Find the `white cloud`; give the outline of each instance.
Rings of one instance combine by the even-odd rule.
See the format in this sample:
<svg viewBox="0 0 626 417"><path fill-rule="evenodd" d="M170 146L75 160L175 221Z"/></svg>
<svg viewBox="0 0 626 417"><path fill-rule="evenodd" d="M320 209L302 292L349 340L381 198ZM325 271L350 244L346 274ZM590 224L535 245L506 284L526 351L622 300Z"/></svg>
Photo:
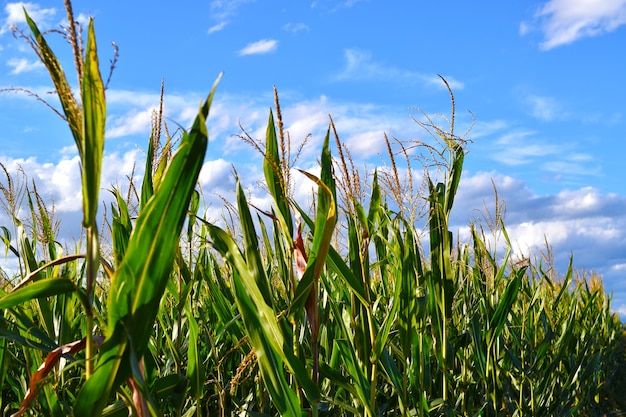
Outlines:
<svg viewBox="0 0 626 417"><path fill-rule="evenodd" d="M278 45L278 41L271 39L263 39L258 41L251 43L247 45L238 52L240 56L256 54L264 54L275 51Z"/></svg>
<svg viewBox="0 0 626 417"><path fill-rule="evenodd" d="M208 29L208 32L209 34L220 31L225 28L228 24L228 21L223 21L219 23L212 26Z"/></svg>
<svg viewBox="0 0 626 417"><path fill-rule="evenodd" d="M215 19L219 20L223 20L228 18L236 14L237 10L244 5L248 3L252 3L256 0L213 0L210 5L210 10L211 16Z"/></svg>
<svg viewBox="0 0 626 417"><path fill-rule="evenodd" d="M344 141L352 154L357 155L361 158L368 158L386 151L385 131L381 130L372 130L355 134L349 137Z"/></svg>
<svg viewBox="0 0 626 417"><path fill-rule="evenodd" d="M0 35L8 31L11 25L18 25L26 22L24 12L24 8L28 12L29 16L36 22L40 29L45 28L50 25L50 21L56 14L56 8L43 8L39 5L35 3L25 2L15 2L13 3L7 3L5 7L5 12L7 16L0 30Z"/></svg>
<svg viewBox="0 0 626 417"><path fill-rule="evenodd" d="M314 135L313 141L320 140L325 134L330 122L329 116L327 111L330 104L325 96L321 96L318 100L300 102L288 107L287 109L283 109L285 122L289 124L286 127L290 134L293 140L298 141L303 140L309 133ZM335 115L340 118L340 113Z"/></svg>
<svg viewBox="0 0 626 417"><path fill-rule="evenodd" d="M473 148L477 149L485 155L499 163L511 166L522 166L532 164L535 171L552 176L558 180L565 178L569 181L578 181L584 177L601 175L602 171L601 163L588 152L587 145L573 140L564 141L554 137L548 140L540 136L537 131L511 126L507 122L497 121L491 122L483 122L476 125L471 135L473 139L480 137L481 141L475 141Z"/></svg>
<svg viewBox="0 0 626 417"><path fill-rule="evenodd" d="M288 23L283 26L283 29L286 31L295 33L303 31L307 31L309 30L309 26L304 23L300 22L298 23Z"/></svg>
<svg viewBox="0 0 626 417"><path fill-rule="evenodd" d="M622 263L620 264L616 264L611 267L611 269L618 271L626 270L626 263Z"/></svg>
<svg viewBox="0 0 626 417"><path fill-rule="evenodd" d="M12 58L7 61L7 66L14 68L9 72L12 74L19 74L33 71L45 68L42 62L38 60L30 61L26 59L22 58L20 59L16 58Z"/></svg>
<svg viewBox="0 0 626 417"><path fill-rule="evenodd" d="M118 117L109 118L107 132L107 138L114 138L137 134L148 134L151 130L152 115L156 108L149 108L149 109L138 111L133 111Z"/></svg>
<svg viewBox="0 0 626 417"><path fill-rule="evenodd" d="M232 17L236 15L239 9L246 4L254 2L256 0L213 0L210 5L210 11L211 19L217 22L208 29L208 33L210 34L221 30L229 24Z"/></svg>
<svg viewBox="0 0 626 417"><path fill-rule="evenodd" d="M199 177L199 181L204 190L212 194L214 193L227 192L231 191L235 189L235 181L232 168L233 168L232 162L229 162L221 158L214 160L206 161L202 167Z"/></svg>
<svg viewBox="0 0 626 417"><path fill-rule="evenodd" d="M346 65L342 72L336 76L337 79L344 80L383 79L389 78L397 75L399 71L395 68L388 68L379 63L373 61L370 52L354 49L345 49L344 54Z"/></svg>
<svg viewBox="0 0 626 417"><path fill-rule="evenodd" d="M311 8L315 8L319 6L329 8L329 12L333 13L338 11L344 8L350 8L354 6L359 3L370 1L368 0L343 0L339 1L333 0L329 0L323 3L328 3L321 5L318 1L314 1L311 5Z"/></svg>
<svg viewBox="0 0 626 417"><path fill-rule="evenodd" d="M91 17L88 15L83 13L79 13L78 16L75 17L75 21L79 23L85 27L87 27L90 21Z"/></svg>
<svg viewBox="0 0 626 417"><path fill-rule="evenodd" d="M105 153L103 160L103 170L101 180L102 198L110 198L109 193L105 193L104 190L110 190L113 186L123 191L128 185L128 177L134 174L133 180L135 184L139 184L143 175L143 171L145 164L145 154L138 149L134 149L123 153L114 152L112 153Z"/></svg>
<svg viewBox="0 0 626 417"><path fill-rule="evenodd" d="M115 138L140 134L147 136L151 130L152 117L159 105L160 95L156 93L146 93L112 89L107 91L108 110L109 114L107 122L107 137ZM165 94L163 110L166 122L172 125L176 123L185 126L192 121L198 111L198 106L201 100L200 95L190 94Z"/></svg>
<svg viewBox="0 0 626 417"><path fill-rule="evenodd" d="M615 194L607 194L590 187L580 187L546 195L537 195L520 179L494 172L464 173L457 197L452 224L464 231L471 218L480 218L478 211L493 204L493 178L501 199L506 202L506 222L509 233L517 251L538 250L544 246L544 236L553 247L562 266L573 252L576 265L596 270L604 274L607 289L615 288L626 266L626 198ZM384 136L405 138L419 130L406 114L397 110L365 103L338 102L324 96L311 100L294 100L292 95L285 91L282 111L286 126L295 145L309 133L314 135L296 166L315 172L321 141L329 125L328 113L333 116L340 138L348 144L357 167L380 165L380 159L373 155L384 151ZM210 218L219 219L223 202L213 194L217 192L233 202L234 179L231 170L231 159L235 165L253 204L266 209L270 201L265 191L257 185L262 180L261 157L230 135L239 133L238 120L258 139L263 139L271 97L258 97L224 95L216 97L209 122L210 141L208 159L199 175ZM590 163L589 155L576 151L575 143L560 148L542 147L534 131L518 129L517 133L506 122L496 121L477 124L478 136L499 138L486 144L492 155L521 153L521 157L508 162L524 164L544 157L554 163ZM78 218L81 205L77 156L66 150L58 161L45 165L32 159L18 161L30 175L37 178L38 188L42 195L52 197L58 210ZM110 90L107 95L112 113L108 135L149 132L150 110L158 104L158 94L147 94ZM137 161L137 178L143 168L143 154L137 150L129 152L107 153L103 167L102 198L110 198L105 190L115 183L124 184L126 176L132 172L133 162ZM193 94L172 94L165 97L166 113L176 120L179 116L192 117L201 98ZM294 173L294 195L306 206L314 185L302 175ZM502 134L512 129L512 135Z"/></svg>
<svg viewBox="0 0 626 417"><path fill-rule="evenodd" d="M435 74L424 74L412 71L404 70L375 61L370 52L357 49L347 49L344 51L345 63L345 68L333 78L339 81L374 81L389 80L393 81L400 80L423 83L429 86L433 86L446 89L445 85L439 77ZM463 83L450 76L445 76L445 79L453 90L459 90L464 88Z"/></svg>
<svg viewBox="0 0 626 417"><path fill-rule="evenodd" d="M318 157L320 146L330 124L330 115L332 116L339 138L348 148L355 160L366 160L382 152L386 153L386 148L384 134L387 133L390 138L400 133L415 130L415 124L408 115L401 112L396 112L392 109L365 103L341 102L335 102L321 95L317 100L303 101L286 106L282 110L287 129L294 143L300 143L308 134L312 136L303 152L303 156L314 158ZM330 140L334 142L333 132Z"/></svg>
<svg viewBox="0 0 626 417"><path fill-rule="evenodd" d="M113 104L124 107L154 107L159 105L160 93L148 93L137 91L109 89L107 92L107 103ZM166 92L164 96L164 107L177 109L193 107L197 110L203 98L200 94L194 93L168 93Z"/></svg>
<svg viewBox="0 0 626 417"><path fill-rule="evenodd" d="M370 0L347 0L342 3L342 5L345 7L352 7L357 4L363 2L367 2Z"/></svg>
<svg viewBox="0 0 626 417"><path fill-rule="evenodd" d="M613 31L626 23L626 0L598 0L594 1L584 0L550 0L536 11L533 22L523 22L520 26L520 33L524 35L537 25L544 36L544 40L540 44L541 49L546 50L572 43L580 39L596 36Z"/></svg>
<svg viewBox="0 0 626 417"><path fill-rule="evenodd" d="M82 211L82 200L79 158L74 151L73 155L62 156L60 160L53 162L40 163L36 158L18 159L5 158L2 162L7 168L10 174L15 176L19 166L25 172L27 176L35 181L39 193L46 202L54 202L55 211L62 213L76 213ZM133 170L133 165L141 155L138 150L132 150L121 155L117 153L105 154L103 159L101 184L102 190L110 189L111 185L127 182L126 176L131 174ZM101 198L108 198L108 194L101 191Z"/></svg>
<svg viewBox="0 0 626 417"><path fill-rule="evenodd" d="M626 321L626 305L623 304L616 308L615 305L616 304L614 301L612 312L618 314L623 322Z"/></svg>
<svg viewBox="0 0 626 417"><path fill-rule="evenodd" d="M444 89L445 85L441 79L438 75L434 75L416 74L417 77L422 79L426 85ZM452 90L460 90L464 88L464 83L456 79L452 76L448 75L442 75Z"/></svg>
<svg viewBox="0 0 626 417"><path fill-rule="evenodd" d="M585 187L569 190L563 190L555 194L541 196L536 194L519 179L493 172L464 173L456 199L451 221L453 231L457 231L462 241L467 241L469 234L468 222L473 219L481 222L485 221L485 206L493 216L494 203L492 179L497 189L500 202L505 202L505 225L513 246L514 256L537 256L546 249L546 242L550 245L555 258L557 271L564 273L572 254L575 267L597 272L603 275L605 287L608 291L619 290L618 297L614 297L614 305L626 305L626 289L622 283L626 266L626 196L603 193L592 187ZM498 248L502 251L504 243L500 235ZM490 237L489 242L492 246L495 240Z"/></svg>
<svg viewBox="0 0 626 417"><path fill-rule="evenodd" d="M554 98L536 95L528 95L526 98L526 103L530 110L530 114L534 117L546 121L562 118L566 115L565 114L561 106Z"/></svg>
<svg viewBox="0 0 626 417"><path fill-rule="evenodd" d="M509 165L521 165L534 162L540 157L545 157L561 153L564 150L559 146L540 142L535 138L536 132L521 130L503 134L496 139L493 145L493 157L500 162Z"/></svg>

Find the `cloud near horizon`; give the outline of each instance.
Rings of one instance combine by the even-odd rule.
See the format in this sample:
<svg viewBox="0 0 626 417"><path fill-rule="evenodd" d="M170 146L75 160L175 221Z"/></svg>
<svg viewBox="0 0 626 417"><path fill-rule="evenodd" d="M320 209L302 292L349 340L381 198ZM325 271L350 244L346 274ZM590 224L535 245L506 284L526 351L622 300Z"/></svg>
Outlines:
<svg viewBox="0 0 626 417"><path fill-rule="evenodd" d="M506 224L513 243L520 254L541 250L545 238L552 244L561 266L567 263L570 254L574 254L575 265L598 271L604 275L607 288L625 287L626 241L626 197L603 193L593 187L574 187L547 195L539 195L524 182L512 176L506 176L494 170L487 172L465 172L455 202L453 230L467 233L468 222L480 216L480 211L493 200L493 180L507 209ZM295 167L308 170L315 169L321 142L328 128L331 113L341 139L349 148L356 167L385 168L386 149L383 134L402 139L418 137L421 131L408 114L395 108L368 103L335 101L323 95L311 100L289 100L290 94L286 90L281 111L292 141L294 153L302 139L311 132L311 137ZM211 141L200 180L207 205L207 216L214 221L221 219L224 200L234 202L234 181L232 169L234 163L246 192L257 207L266 208L269 201L267 194L259 185L263 180L262 157L235 136L240 133L239 122L256 140L263 139L272 95L269 91L267 96L257 96L224 94L216 97L208 124ZM159 95L113 89L107 92L109 101L108 138L112 135L126 139L107 142L101 198L110 198L109 190L112 184L124 184L128 175L135 175L135 183L140 184L145 153L139 148L147 142L151 109L158 104ZM80 182L76 152L50 153L45 163L33 158L13 159L0 155L0 161L7 166L21 165L29 176L36 179L39 192L46 198L53 200L60 215L72 231L63 235L77 237L81 228L71 229L72 224L80 224ZM572 165L572 161L589 162L574 142L557 147L542 147L537 133L533 130L513 127L504 120L478 123L475 133L489 138L473 145L478 154L483 149L490 155L518 155L508 163L523 165L531 162ZM200 96L193 94L166 94L164 104L167 116L186 127L196 111ZM302 199L307 199L315 185L301 176L293 175L297 182L295 192ZM617 307L626 306L626 288L623 288L624 299L614 299ZM120 142L132 143L132 147L118 148ZM138 134L141 138L136 146L131 139Z"/></svg>
<svg viewBox="0 0 626 417"><path fill-rule="evenodd" d="M538 196L522 181L495 171L463 174L451 220L451 227L464 243L469 237L469 222L484 220L494 201L493 186L497 188L500 201L506 202L505 222L516 257L535 256L545 249L546 242L551 245L559 271L564 272L570 255L574 255L574 265L603 274L607 289L625 287L623 276L626 272L626 198L615 194L604 194L592 187L564 190L552 195ZM61 236L71 241L80 235L81 207L80 179L77 155L68 155L53 163L39 163L36 158L22 159L0 158L1 163L15 176L20 166L28 176L36 181L38 191L47 203L54 202L55 211L63 221ZM268 209L270 200L264 188L259 185L263 180L260 158L238 163L234 156L213 158L208 154L199 178L206 204L205 211L210 221L219 221L224 213L224 200L234 203L235 178L232 169L233 163L252 202L261 209ZM104 158L101 199L112 202L109 190L114 186L124 191L131 174L136 184L141 184L144 153L136 149L128 152L106 154ZM302 176L294 175L295 185L294 192L301 203L306 204L315 185ZM318 169L314 158L309 157L297 165L313 172ZM626 297L613 300L615 309L625 309ZM377 165L384 170L380 163L368 164L371 170Z"/></svg>

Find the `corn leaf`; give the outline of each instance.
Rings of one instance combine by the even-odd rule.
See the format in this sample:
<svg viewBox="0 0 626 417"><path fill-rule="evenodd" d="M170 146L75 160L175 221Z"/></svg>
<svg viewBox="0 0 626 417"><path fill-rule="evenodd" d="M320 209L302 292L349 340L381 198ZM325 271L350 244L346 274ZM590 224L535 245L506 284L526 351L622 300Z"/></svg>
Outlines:
<svg viewBox="0 0 626 417"><path fill-rule="evenodd" d="M51 49L35 23L28 14L24 7L25 19L32 32L38 48L37 52L44 65L45 65L51 77L60 101L69 126L77 146L82 161L85 152L85 148L83 140L83 129L82 114L79 106L66 78L61 65L56 56Z"/></svg>
<svg viewBox="0 0 626 417"><path fill-rule="evenodd" d="M90 19L86 48L82 83L83 127L82 125L84 154L81 155L82 171L83 208L85 217L84 222L85 227L95 226L96 216L99 203L98 196L99 194L105 131L106 111L105 91L99 68L94 25L93 19Z"/></svg>
<svg viewBox="0 0 626 417"><path fill-rule="evenodd" d="M286 180L283 175L282 170L281 158L279 154L279 149L274 120L272 111L270 111L266 133L266 142L265 157L263 163L263 168L267 186L277 208L277 216L283 235L289 243L293 237L293 224L286 191L287 187Z"/></svg>
<svg viewBox="0 0 626 417"><path fill-rule="evenodd" d="M272 396L274 402L281 414L300 409L299 401L284 379L283 365L288 366L305 390L306 394L310 401L316 401L319 397L319 391L298 359L289 351L290 347L286 342L280 326L276 318L276 314L266 302L251 271L248 267L245 259L230 236L217 226L207 224L214 246L228 261L233 266L234 272L233 277L237 305L244 322L248 336L257 353L259 363L265 383Z"/></svg>
<svg viewBox="0 0 626 417"><path fill-rule="evenodd" d="M15 291L9 293L0 299L0 309L5 309L12 308L27 301L34 299L55 296L61 294L70 293L78 290L74 282L68 278L60 277L43 279L22 287Z"/></svg>
<svg viewBox="0 0 626 417"><path fill-rule="evenodd" d="M116 273L109 293L107 338L100 351L93 377L88 380L79 394L74 411L75 415L99 415L107 402L110 392L130 375L130 356L142 357L146 350L154 321L170 274L178 244L178 240L197 179L204 159L208 138L206 121L219 77L195 120L191 131L183 134L179 148L174 156L158 190L141 210L129 241L126 254ZM130 340L135 351L130 353Z"/></svg>
<svg viewBox="0 0 626 417"><path fill-rule="evenodd" d="M189 299L185 306L185 310L189 324L189 337L187 353L187 377L190 382L190 394L196 398L200 398L202 396L204 380L204 371L202 361L202 359L199 354L199 330L197 321L194 316L191 307L191 303Z"/></svg>
<svg viewBox="0 0 626 417"><path fill-rule="evenodd" d="M299 171L318 185L318 199L313 241L308 257L308 261L304 275L297 286L292 304L291 311L299 311L306 302L309 293L314 283L318 281L322 270L326 262L331 245L331 240L337 218L336 209L336 194L332 168L332 160L329 147L330 128L325 136L321 159L321 172L320 179L305 171Z"/></svg>
<svg viewBox="0 0 626 417"><path fill-rule="evenodd" d="M132 225L129 212L128 207L121 194L116 188L112 192L115 198L117 209L114 204L111 204L112 218L111 232L113 248L113 258L115 267L119 266L124 258L132 230Z"/></svg>

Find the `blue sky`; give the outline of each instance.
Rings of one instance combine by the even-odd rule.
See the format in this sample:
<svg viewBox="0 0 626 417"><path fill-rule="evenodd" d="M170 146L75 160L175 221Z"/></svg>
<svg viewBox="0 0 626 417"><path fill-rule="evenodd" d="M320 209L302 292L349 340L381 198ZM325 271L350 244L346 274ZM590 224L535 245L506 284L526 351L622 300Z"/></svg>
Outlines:
<svg viewBox="0 0 626 417"><path fill-rule="evenodd" d="M463 179L453 220L460 237L467 236L467 224L484 206L493 207L492 180L506 204L506 225L519 255L543 248L544 238L553 246L557 266L564 269L571 253L577 266L603 274L606 288L614 293L613 307L626 317L626 192L623 157L626 150L626 58L626 0L557 0L526 2L397 1L331 0L286 2L253 0L156 2L74 1L73 8L81 21L94 16L103 73L107 73L115 41L121 53L108 92L108 117L104 187L121 182L132 172L133 161L142 161L162 79L165 83L165 112L170 121L188 125L219 72L224 72L209 124L211 142L201 180L214 217L220 216L218 194L230 196L234 187L232 164L249 185L251 198L261 205L268 197L254 184L262 179L260 158L237 138L240 123L253 137L262 139L275 85L279 91L287 130L296 144L309 133L313 135L298 165L312 170L330 113L357 163L383 167L385 151L384 134L403 140L426 140L428 136L411 118L450 112L449 95L436 74L446 77L456 96L458 134L466 130L474 119ZM39 191L51 197L64 226L79 218L80 196L76 153L67 126L45 106L25 94L0 93L0 161L14 171L19 164L37 182ZM10 25L24 26L20 3L3 1L0 12L0 88L21 87L45 95L51 88L46 73L24 42L11 36ZM65 12L61 0L25 3L26 8L44 30L64 24ZM54 43L70 76L74 75L67 45L57 37ZM311 186L302 180L296 191L304 196ZM8 222L0 213L0 225ZM64 228L68 235L79 232Z"/></svg>

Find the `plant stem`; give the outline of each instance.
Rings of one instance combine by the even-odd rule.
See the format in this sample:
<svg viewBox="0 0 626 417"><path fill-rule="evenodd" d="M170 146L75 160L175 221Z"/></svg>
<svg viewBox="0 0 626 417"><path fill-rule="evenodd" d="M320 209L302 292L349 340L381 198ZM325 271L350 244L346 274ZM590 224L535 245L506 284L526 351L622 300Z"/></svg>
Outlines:
<svg viewBox="0 0 626 417"><path fill-rule="evenodd" d="M86 316L86 379L89 379L93 373L94 367L94 354L93 329L93 289L99 263L98 233L95 224L86 228L87 244L86 271L86 279L87 305L85 306Z"/></svg>

